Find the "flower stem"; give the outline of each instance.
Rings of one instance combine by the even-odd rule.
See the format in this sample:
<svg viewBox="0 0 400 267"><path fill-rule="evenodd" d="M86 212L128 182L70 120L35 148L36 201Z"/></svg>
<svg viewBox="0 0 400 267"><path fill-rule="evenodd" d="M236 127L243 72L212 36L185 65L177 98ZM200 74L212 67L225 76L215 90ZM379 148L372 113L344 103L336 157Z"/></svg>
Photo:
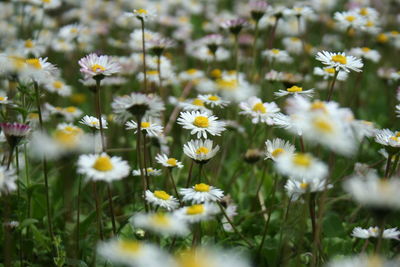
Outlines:
<svg viewBox="0 0 400 267"><path fill-rule="evenodd" d="M327 101L330 101L333 94L333 91L335 83L337 79L337 77L340 71L338 69L337 72L336 70L332 81L328 92L328 96Z"/></svg>
<svg viewBox="0 0 400 267"><path fill-rule="evenodd" d="M103 129L101 113L100 96L100 87L101 79L95 79L96 81L95 101L95 104L96 114L99 121L100 131L101 138L102 150L104 152L106 151L106 147L105 142Z"/></svg>
<svg viewBox="0 0 400 267"><path fill-rule="evenodd" d="M383 177L388 178L390 170L392 159L393 155L394 154L390 153L388 155L385 171L385 176Z"/></svg>
<svg viewBox="0 0 400 267"><path fill-rule="evenodd" d="M77 210L76 229L76 242L75 240L76 246L76 258L80 258L80 244L79 239L80 241L80 210L81 192L81 182L82 178L83 177L79 176L78 181L78 186L77 205Z"/></svg>
<svg viewBox="0 0 400 267"><path fill-rule="evenodd" d="M99 197L97 189L97 182L95 181L94 180L92 184L93 190L93 192L95 200L96 214L97 223L98 233L100 240L103 240L104 238L103 233L103 229L101 217L101 212L99 204Z"/></svg>
<svg viewBox="0 0 400 267"><path fill-rule="evenodd" d="M143 168L141 158L141 124L142 118L141 116L137 116L137 134L136 143L137 157L137 161L141 177L143 188L143 199L146 212L148 212L148 208L147 203L144 197L147 189L147 184L145 176L143 172Z"/></svg>
<svg viewBox="0 0 400 267"><path fill-rule="evenodd" d="M145 34L144 19L140 19L141 23L142 35L142 43L143 61L143 65L144 83L144 92L147 92L147 77L146 68L147 70L146 61L146 55L145 38Z"/></svg>
<svg viewBox="0 0 400 267"><path fill-rule="evenodd" d="M182 204L182 203L180 198L178 192L174 179L173 180L172 169L170 168L168 168L168 172L173 188L177 198L181 206Z"/></svg>
<svg viewBox="0 0 400 267"><path fill-rule="evenodd" d="M109 205L111 217L112 225L113 234L116 235L116 223L114 211L112 196L112 193L110 184L107 184L107 190Z"/></svg>

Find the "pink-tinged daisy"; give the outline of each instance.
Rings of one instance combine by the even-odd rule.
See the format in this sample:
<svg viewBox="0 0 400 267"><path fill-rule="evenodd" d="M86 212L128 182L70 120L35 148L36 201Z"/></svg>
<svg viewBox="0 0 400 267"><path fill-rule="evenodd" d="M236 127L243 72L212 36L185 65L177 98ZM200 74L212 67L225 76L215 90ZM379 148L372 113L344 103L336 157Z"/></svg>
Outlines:
<svg viewBox="0 0 400 267"><path fill-rule="evenodd" d="M98 56L97 54L93 53L81 59L78 62L81 67L80 71L84 75L85 79L93 78L95 79L99 77L109 76L113 74L118 73L121 69L120 64L112 59L112 57L105 55Z"/></svg>
<svg viewBox="0 0 400 267"><path fill-rule="evenodd" d="M31 128L30 126L26 124L22 124L14 122L15 123L2 122L4 123L0 123L0 126L10 146L13 147L17 145L21 140L24 137L30 132Z"/></svg>

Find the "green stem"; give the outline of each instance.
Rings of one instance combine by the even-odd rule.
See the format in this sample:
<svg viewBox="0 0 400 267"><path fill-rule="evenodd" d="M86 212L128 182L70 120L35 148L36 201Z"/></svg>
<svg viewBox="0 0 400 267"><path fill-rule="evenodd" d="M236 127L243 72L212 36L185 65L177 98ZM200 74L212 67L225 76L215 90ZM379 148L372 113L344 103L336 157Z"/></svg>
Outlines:
<svg viewBox="0 0 400 267"><path fill-rule="evenodd" d="M145 33L144 20L142 19L140 19L141 23L142 35L142 43L143 61L143 65L144 83L144 92L147 92L147 77L146 68L147 70L146 61L146 55L145 38Z"/></svg>
<svg viewBox="0 0 400 267"><path fill-rule="evenodd" d="M170 179L175 193L177 198L179 201L180 205L182 205L182 203L179 195L178 192L174 179L173 180L172 169L170 168L168 168L168 172L169 176Z"/></svg>
<svg viewBox="0 0 400 267"><path fill-rule="evenodd" d="M103 229L101 217L101 213L99 201L99 197L97 187L97 183L98 182L94 181L92 183L94 197L95 199L96 217L97 221L98 235L101 241L102 240L104 239L103 233Z"/></svg>
<svg viewBox="0 0 400 267"><path fill-rule="evenodd" d="M102 151L104 152L106 151L106 147L105 142L103 129L101 113L100 94L100 88L101 79L99 78L98 78L94 80L96 80L95 102L95 104L96 114L99 121L100 131L101 137Z"/></svg>
<svg viewBox="0 0 400 267"><path fill-rule="evenodd" d="M337 79L338 73L339 75L340 70L338 70L336 71L335 69L335 73L332 81L328 92L328 96L327 101L330 101L332 97L333 93L334 86Z"/></svg>

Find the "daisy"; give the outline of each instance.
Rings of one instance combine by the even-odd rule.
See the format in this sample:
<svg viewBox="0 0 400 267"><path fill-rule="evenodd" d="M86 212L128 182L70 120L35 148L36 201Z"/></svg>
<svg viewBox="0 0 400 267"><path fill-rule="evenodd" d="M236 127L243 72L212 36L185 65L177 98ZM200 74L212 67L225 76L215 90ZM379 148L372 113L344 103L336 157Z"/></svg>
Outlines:
<svg viewBox="0 0 400 267"><path fill-rule="evenodd" d="M30 125L17 123L16 122L12 123L6 122L2 122L0 125L1 128L7 141L12 148L19 144L20 141L30 133L31 129Z"/></svg>
<svg viewBox="0 0 400 267"><path fill-rule="evenodd" d="M216 107L220 107L222 108L227 106L230 102L222 99L219 96L215 95L208 94L206 95L198 95L198 99L202 100L205 104L210 106L212 108Z"/></svg>
<svg viewBox="0 0 400 267"><path fill-rule="evenodd" d="M360 58L364 58L376 63L380 60L381 56L379 52L376 50L371 49L367 47L355 47L357 48L352 48L349 53L352 55L353 55Z"/></svg>
<svg viewBox="0 0 400 267"><path fill-rule="evenodd" d="M293 61L289 54L285 51L277 49L269 49L271 50L266 50L262 52L262 56L266 57L269 61L279 62L282 63L289 63Z"/></svg>
<svg viewBox="0 0 400 267"><path fill-rule="evenodd" d="M177 160L178 159L168 157L166 154L157 154L156 158L155 158L157 162L164 166L164 167L171 168L175 168L175 167L179 168L179 169L183 167L183 164Z"/></svg>
<svg viewBox="0 0 400 267"><path fill-rule="evenodd" d="M268 125L272 125L273 123L273 119L272 119L275 114L280 111L279 107L273 102L269 103L267 102L263 103L260 99L254 96L250 97L249 97L247 101L239 103L239 107L243 110L238 114L243 114L251 117L252 118L252 122L253 124L262 123L267 123Z"/></svg>
<svg viewBox="0 0 400 267"><path fill-rule="evenodd" d="M179 117L177 121L183 128L191 131L190 134L197 135L197 138L207 138L207 133L214 136L220 136L221 132L225 130L225 123L217 120L219 119L216 116L210 115L204 112L196 111L190 112L181 112Z"/></svg>
<svg viewBox="0 0 400 267"><path fill-rule="evenodd" d="M367 176L362 176L354 175L344 182L344 190L350 194L356 202L364 206L371 208L375 210L388 210L392 209L396 210L400 209L400 200L398 197L398 193L400 189L400 181L397 177L390 179L383 178L379 178L376 173L370 172Z"/></svg>
<svg viewBox="0 0 400 267"><path fill-rule="evenodd" d="M327 182L326 179L316 179L306 180L288 179L285 185L285 189L287 193L291 200L291 201L295 201L297 200L303 195L310 192L314 193L315 192L320 192L333 187L331 186L333 185L326 185Z"/></svg>
<svg viewBox="0 0 400 267"><path fill-rule="evenodd" d="M49 81L44 84L44 87L47 91L56 93L62 96L67 96L71 95L71 87L66 84L60 79L50 79Z"/></svg>
<svg viewBox="0 0 400 267"><path fill-rule="evenodd" d="M388 129L385 129L381 130L376 130L375 135L375 142L376 142L384 146L385 146L386 149L393 150L397 151L399 149L400 145L400 132L396 131L397 132L392 132L392 131Z"/></svg>
<svg viewBox="0 0 400 267"><path fill-rule="evenodd" d="M346 11L342 12L335 12L334 17L334 18L337 22L339 27L344 30L348 30L350 28L359 29L364 22L365 19L357 13L353 11Z"/></svg>
<svg viewBox="0 0 400 267"><path fill-rule="evenodd" d="M189 206L183 207L175 211L174 212L173 214L179 218L190 223L196 223L202 221L206 221L212 219L214 215L218 214L220 210L219 209L215 204L211 203L206 203L202 204L195 204L191 206Z"/></svg>
<svg viewBox="0 0 400 267"><path fill-rule="evenodd" d="M136 266L157 267L161 264L166 267L173 267L172 259L165 252L161 251L159 247L151 244L139 242L132 240L113 239L105 242L103 241L98 244L97 251L102 257L114 263L129 266Z"/></svg>
<svg viewBox="0 0 400 267"><path fill-rule="evenodd" d="M220 148L217 144L213 149L213 141L211 140L204 140L198 139L200 140L192 140L185 144L183 148L184 153L189 157L195 161L201 164L208 162L211 158L215 156L218 151L219 151Z"/></svg>
<svg viewBox="0 0 400 267"><path fill-rule="evenodd" d="M286 153L276 159L276 164L275 166L280 173L287 176L300 181L310 181L314 179L322 179L326 177L328 173L328 167L321 161L315 158L309 154L301 153L296 153L292 154Z"/></svg>
<svg viewBox="0 0 400 267"><path fill-rule="evenodd" d="M0 164L0 196L2 192L3 193L8 194L11 192L16 190L17 189L17 185L16 183L17 177L14 170L6 167L7 166L1 166Z"/></svg>
<svg viewBox="0 0 400 267"><path fill-rule="evenodd" d="M79 121L80 123L92 128L100 129L100 125L99 120L95 117L86 115ZM107 122L102 116L102 127L103 129L107 129Z"/></svg>
<svg viewBox="0 0 400 267"><path fill-rule="evenodd" d="M143 173L147 173L148 176L160 176L162 172L161 171L160 169L155 169L151 167L146 168L148 169L142 169ZM133 170L132 173L133 176L141 176L141 174L140 169L138 170Z"/></svg>
<svg viewBox="0 0 400 267"><path fill-rule="evenodd" d="M133 9L133 11L131 12L126 12L125 15L129 17L134 17L145 21L150 20L156 17L157 15L154 10L144 9L140 8L142 9Z"/></svg>
<svg viewBox="0 0 400 267"><path fill-rule="evenodd" d="M239 34L243 27L247 26L248 24L247 20L246 20L242 18L239 18L235 19L227 20L221 23L220 26L224 29L225 29L229 30L232 34L237 35Z"/></svg>
<svg viewBox="0 0 400 267"><path fill-rule="evenodd" d="M200 111L210 113L212 112L207 108L205 107L205 103L202 99L198 98L194 98L196 99L190 99L180 102L179 104L185 112L186 111Z"/></svg>
<svg viewBox="0 0 400 267"><path fill-rule="evenodd" d="M222 200L221 202L223 203L224 209L227 216L232 222L233 220L233 218L238 214L237 210L238 206L231 200L229 196L225 196ZM234 231L232 226L228 220L225 216L222 216L221 221L222 224L225 231L228 232L232 232Z"/></svg>
<svg viewBox="0 0 400 267"><path fill-rule="evenodd" d="M161 135L163 131L163 127L154 122L154 119L150 118L144 118L140 125L141 127L141 131L151 137L155 137ZM133 130L136 134L138 129L137 123L133 120L126 122L125 125L127 130Z"/></svg>
<svg viewBox="0 0 400 267"><path fill-rule="evenodd" d="M293 145L288 141L283 140L279 138L276 138L271 141L269 140L268 139L265 143L266 147L266 154L265 152L266 158L264 159L271 159L275 161L276 159L285 153L293 154L295 151L295 146Z"/></svg>
<svg viewBox="0 0 400 267"><path fill-rule="evenodd" d="M364 229L360 227L355 227L353 230L351 235L354 237L364 239L368 239L371 237L375 238L379 237L379 228L375 226L376 227L369 227L368 229ZM397 228L391 228L387 229L384 229L382 238L386 239L394 239L399 240L400 230L399 232Z"/></svg>
<svg viewBox="0 0 400 267"><path fill-rule="evenodd" d="M52 64L48 62L47 63L47 58L30 58L25 60L26 68L24 68L23 73L23 74L37 82L41 84L45 84L51 77L57 76L57 72L58 72L57 68Z"/></svg>
<svg viewBox="0 0 400 267"><path fill-rule="evenodd" d="M9 98L6 96L2 96L4 95L0 96L0 104L9 104L13 102L7 99Z"/></svg>
<svg viewBox="0 0 400 267"><path fill-rule="evenodd" d="M291 87L286 89L287 90L281 90L281 89L277 92L274 93L275 96L280 97L290 95L296 95L298 94L303 95L308 97L312 97L314 93L314 89L305 90L304 91L302 87L299 87L294 85L294 86Z"/></svg>
<svg viewBox="0 0 400 267"><path fill-rule="evenodd" d="M109 76L116 73L120 71L121 67L113 58L106 55L99 56L94 53L92 53L83 58L80 59L78 63L81 67L80 72L84 75L85 79L94 78L92 79L104 78L104 76Z"/></svg>
<svg viewBox="0 0 400 267"><path fill-rule="evenodd" d="M325 266L330 267L356 267L375 266L390 267L399 266L400 264L400 260L396 259L387 260L376 254L369 255L365 254L362 254L358 255L338 258L331 261Z"/></svg>
<svg viewBox="0 0 400 267"><path fill-rule="evenodd" d="M302 42L300 38L296 37L287 37L283 38L282 42L286 50L290 52L295 54L299 54L303 52L304 51Z"/></svg>
<svg viewBox="0 0 400 267"><path fill-rule="evenodd" d="M99 154L81 155L78 160L78 173L86 175L89 180L98 181L103 181L110 182L121 179L129 175L130 169L128 163L121 158L116 156L111 157L105 153Z"/></svg>
<svg viewBox="0 0 400 267"><path fill-rule="evenodd" d="M176 198L161 190L156 190L153 192L149 191L151 190L146 190L145 194L145 198L147 202L155 206L159 206L168 210L168 211L173 210L179 207L179 202Z"/></svg>
<svg viewBox="0 0 400 267"><path fill-rule="evenodd" d="M189 229L185 221L182 220L171 214L167 213L163 213L157 212L159 213L135 213L129 221L131 222L133 226L145 229L166 236L184 236L190 233Z"/></svg>
<svg viewBox="0 0 400 267"><path fill-rule="evenodd" d="M346 56L344 52L340 53L332 53L327 51L323 51L317 53L316 59L320 61L325 65L326 65L330 68L334 68L337 72L342 70L346 72L350 72L350 70L352 70L356 72L360 72L363 65L362 60L353 56Z"/></svg>
<svg viewBox="0 0 400 267"><path fill-rule="evenodd" d="M319 68L321 67L315 67L313 71L313 74L319 76L321 76L326 80L335 76L336 72L335 68L329 67ZM339 73L337 75L337 80L342 81L346 80L348 76L348 74L347 72L339 71Z"/></svg>
<svg viewBox="0 0 400 267"><path fill-rule="evenodd" d="M250 11L251 16L253 20L257 22L263 17L266 12L268 7L268 3L264 1L253 1L249 3Z"/></svg>
<svg viewBox="0 0 400 267"><path fill-rule="evenodd" d="M146 115L151 116L158 116L165 108L164 104L158 96L154 95L147 95L139 93L132 93L129 95L119 96L115 97L111 105L113 109L114 113L116 113L120 121L124 121L129 118L133 116L137 117L137 116L141 117Z"/></svg>
<svg viewBox="0 0 400 267"><path fill-rule="evenodd" d="M190 201L195 204L197 203L212 202L219 201L224 195L223 191L219 189L204 183L199 183L201 184L197 184L191 188L184 188L180 189L179 193L184 196L183 197L182 201Z"/></svg>
<svg viewBox="0 0 400 267"><path fill-rule="evenodd" d="M179 79L183 81L190 81L197 80L203 78L205 74L204 73L203 71L195 69L192 68L180 73L179 75Z"/></svg>
<svg viewBox="0 0 400 267"><path fill-rule="evenodd" d="M221 46L223 42L223 36L219 34L210 34L208 35L207 35L200 40L199 41L200 44L207 46L209 52L216 56L216 53L220 45Z"/></svg>

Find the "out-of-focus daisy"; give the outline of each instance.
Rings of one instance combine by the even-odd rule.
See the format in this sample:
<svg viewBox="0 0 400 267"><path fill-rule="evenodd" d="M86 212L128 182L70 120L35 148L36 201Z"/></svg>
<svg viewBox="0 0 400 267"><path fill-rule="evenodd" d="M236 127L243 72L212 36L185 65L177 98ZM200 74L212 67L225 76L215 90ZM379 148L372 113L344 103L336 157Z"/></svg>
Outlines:
<svg viewBox="0 0 400 267"><path fill-rule="evenodd" d="M78 160L78 173L84 174L89 180L98 181L103 181L110 182L121 179L129 175L130 169L128 163L121 158L116 156L111 157L105 153L97 154L81 155Z"/></svg>
<svg viewBox="0 0 400 267"><path fill-rule="evenodd" d="M30 78L41 84L42 84L46 83L49 79L55 76L57 76L57 68L52 64L48 62L47 63L47 58L30 58L25 60L25 61L27 68L24 69L24 75L25 75Z"/></svg>
<svg viewBox="0 0 400 267"><path fill-rule="evenodd" d="M352 48L349 53L352 55L353 55L360 58L364 58L370 60L375 63L379 61L381 57L380 53L376 50L374 50L368 47L358 47L356 48Z"/></svg>
<svg viewBox="0 0 400 267"><path fill-rule="evenodd" d="M62 1L58 0L31 0L32 3L40 6L44 8L45 9L54 9L60 7L62 3Z"/></svg>
<svg viewBox="0 0 400 267"><path fill-rule="evenodd" d="M353 56L346 56L344 52L340 53L334 53L326 51L322 51L317 53L316 59L320 61L325 65L326 65L330 68L334 68L337 71L341 71L350 72L350 70L352 70L356 72L360 72L363 65L362 60Z"/></svg>
<svg viewBox="0 0 400 267"><path fill-rule="evenodd" d="M146 168L148 169L142 169L143 173L147 173L148 176L160 176L162 172L161 171L160 169L155 169L151 167ZM132 173L133 176L141 176L141 174L140 169L138 170L133 170Z"/></svg>
<svg viewBox="0 0 400 267"><path fill-rule="evenodd" d="M400 147L400 132L396 131L397 132L392 132L391 130L387 129L383 129L381 130L376 130L375 135L375 142L376 142L382 145L387 149L391 150L395 149L397 151Z"/></svg>
<svg viewBox="0 0 400 267"><path fill-rule="evenodd" d="M168 254L162 251L156 246L151 244L145 243L141 243L137 241L131 240L121 240L113 239L105 242L100 242L97 248L98 253L104 258L114 263L119 264L123 264L127 266L135 266L158 267L161 262L163 266L168 267L174 267L173 261Z"/></svg>
<svg viewBox="0 0 400 267"><path fill-rule="evenodd" d="M350 28L359 29L364 22L364 18L357 13L353 11L346 11L342 12L337 12L334 14L334 18L337 22L340 28L344 30L348 30Z"/></svg>
<svg viewBox="0 0 400 267"><path fill-rule="evenodd" d="M273 123L273 119L272 119L275 114L280 111L279 107L273 102L269 103L267 102L263 103L259 98L252 96L245 102L240 102L239 107L243 110L239 113L252 117L252 123L256 124L259 123L267 123L268 125L272 125Z"/></svg>
<svg viewBox="0 0 400 267"><path fill-rule="evenodd" d="M183 164L176 159L171 157L169 157L165 154L158 154L155 159L156 159L157 162L161 164L165 167L169 168L173 168L177 167L178 168L182 168L183 166Z"/></svg>
<svg viewBox="0 0 400 267"><path fill-rule="evenodd" d="M356 267L375 266L392 267L399 266L400 264L400 260L396 259L389 260L381 257L376 254L369 255L363 254L358 255L346 257L344 258L335 259L331 261L327 264L327 267Z"/></svg>
<svg viewBox="0 0 400 267"><path fill-rule="evenodd" d="M265 142L266 148L266 154L265 152L266 158L264 159L270 159L275 160L283 154L286 153L293 154L295 151L295 146L293 145L288 141L283 140L279 138L276 138L271 141L272 140L268 140Z"/></svg>
<svg viewBox="0 0 400 267"><path fill-rule="evenodd" d="M400 181L397 177L390 179L383 178L379 178L376 174L372 172L365 176L354 175L344 182L344 189L353 197L355 201L364 206L372 209L381 210L389 210L393 209L397 210L400 209L400 200L398 197L398 193L400 189Z"/></svg>
<svg viewBox="0 0 400 267"><path fill-rule="evenodd" d="M142 228L162 235L169 236L184 236L188 234L189 230L186 222L168 213L162 213L136 213L131 217L130 222L136 227Z"/></svg>
<svg viewBox="0 0 400 267"><path fill-rule="evenodd" d="M174 211L174 215L190 223L194 223L202 221L206 221L212 219L213 216L219 213L219 209L215 204L211 203L206 203L202 204L195 204L191 206L187 206Z"/></svg>
<svg viewBox="0 0 400 267"><path fill-rule="evenodd" d="M161 190L156 190L153 192L149 191L151 190L146 190L145 194L145 198L147 202L155 206L159 206L168 210L173 210L179 207L179 202L176 198Z"/></svg>
<svg viewBox="0 0 400 267"><path fill-rule="evenodd" d="M62 107L55 107L48 103L45 103L45 109L52 115L60 115L64 116L67 121L73 121L81 116L83 112L81 110L74 106L69 106L64 108Z"/></svg>
<svg viewBox="0 0 400 267"><path fill-rule="evenodd" d="M179 104L185 112L186 111L201 111L205 112L210 113L210 110L204 105L205 103L202 99L198 98L194 98L196 99L190 99L180 102Z"/></svg>
<svg viewBox="0 0 400 267"><path fill-rule="evenodd" d="M326 179L316 179L306 180L288 179L285 185L285 189L288 195L292 201L296 201L297 200L304 194L311 192L318 192L323 191L332 187L332 185L326 185Z"/></svg>
<svg viewBox="0 0 400 267"><path fill-rule="evenodd" d="M17 189L17 185L16 183L17 177L14 170L6 167L7 166L1 166L0 164L0 195L3 193L8 194L11 192L16 190Z"/></svg>
<svg viewBox="0 0 400 267"><path fill-rule="evenodd" d="M0 104L9 104L13 102L9 100L7 96L3 95L1 96L0 97Z"/></svg>
<svg viewBox="0 0 400 267"><path fill-rule="evenodd" d="M286 153L283 154L275 160L277 170L282 174L290 177L297 180L304 181L309 181L313 179L322 179L326 177L328 173L328 167L321 161L315 158L309 154L301 153L296 153L292 154Z"/></svg>
<svg viewBox="0 0 400 267"><path fill-rule="evenodd" d="M92 78L96 79L100 77L103 78L119 72L121 68L118 62L114 61L112 57L105 55L98 56L97 54L92 53L83 58L80 59L78 63L81 67L80 71L84 76L86 80Z"/></svg>
<svg viewBox="0 0 400 267"><path fill-rule="evenodd" d="M210 94L206 95L198 95L198 99L202 100L205 104L210 106L212 108L216 107L220 107L222 108L228 105L231 102L222 99L222 98L216 95L213 95Z"/></svg>
<svg viewBox="0 0 400 267"><path fill-rule="evenodd" d="M80 121L80 123L92 128L100 129L100 125L99 120L95 117L87 115L85 115ZM102 116L102 125L103 129L107 129L107 122Z"/></svg>
<svg viewBox="0 0 400 267"><path fill-rule="evenodd" d="M204 183L199 183L201 184L197 184L191 188L183 188L179 190L179 194L183 195L183 201L191 201L192 203L196 203L213 202L218 201L224 196L223 191L219 189Z"/></svg>
<svg viewBox="0 0 400 267"><path fill-rule="evenodd" d="M204 112L195 111L193 112L181 112L180 116L177 121L183 128L191 131L190 133L197 136L197 138L207 138L207 133L208 133L214 136L220 136L221 132L225 130L225 123L217 120L219 119L212 115L210 115Z"/></svg>
<svg viewBox="0 0 400 267"><path fill-rule="evenodd" d="M141 123L141 131L146 134L152 137L160 136L163 131L163 127L154 122L154 119L150 118L144 118L142 122ZM133 120L130 121L126 122L126 129L129 130L134 130L136 134L137 133L138 125L137 127L137 122L136 122Z"/></svg>
<svg viewBox="0 0 400 267"><path fill-rule="evenodd" d="M296 54L301 54L299 53L303 52L303 45L301 39L297 37L287 37L283 38L282 42L286 50L290 52Z"/></svg>
<svg viewBox="0 0 400 267"><path fill-rule="evenodd" d="M114 113L116 113L120 120L123 121L133 116L137 117L147 116L158 116L165 108L164 104L158 96L154 95L147 95L139 93L132 93L129 95L119 96L115 97L111 105L113 109Z"/></svg>
<svg viewBox="0 0 400 267"><path fill-rule="evenodd" d="M130 17L134 17L145 21L155 18L157 15L154 10L146 9L140 8L142 9L133 9L133 11L131 12L125 12L125 15Z"/></svg>
<svg viewBox="0 0 400 267"><path fill-rule="evenodd" d="M243 27L247 26L248 24L247 20L246 20L242 18L236 18L238 19L233 19L227 20L221 23L220 26L225 29L229 30L232 34L237 35L239 34Z"/></svg>
<svg viewBox="0 0 400 267"><path fill-rule="evenodd" d="M290 95L292 94L293 95L299 94L304 96L311 97L314 93L314 89L303 90L303 88L295 85L291 87L286 89L287 90L281 90L281 89L277 92L274 93L275 96L280 97Z"/></svg>
<svg viewBox="0 0 400 267"><path fill-rule="evenodd" d="M213 145L213 141L211 140L203 140L199 139L201 140L192 140L185 144L183 148L184 153L189 157L195 161L199 163L205 163L209 161L212 157L214 157L219 150L220 147L217 144L214 148Z"/></svg>
<svg viewBox="0 0 400 267"><path fill-rule="evenodd" d="M315 67L313 71L313 74L318 76L322 76L325 80L331 78L335 76L336 72L335 68L329 67L325 67L323 68L319 67ZM348 76L348 74L347 72L339 71L339 73L337 75L337 80L342 81L346 80Z"/></svg>
<svg viewBox="0 0 400 267"><path fill-rule="evenodd" d="M50 79L49 81L45 83L44 87L47 91L51 92L56 93L62 96L67 96L71 95L71 87L66 84L60 79Z"/></svg>
<svg viewBox="0 0 400 267"><path fill-rule="evenodd" d="M264 50L262 53L262 56L264 56L270 61L278 62L283 63L288 63L292 62L292 59L289 54L285 51L277 49L272 49L268 50Z"/></svg>
<svg viewBox="0 0 400 267"><path fill-rule="evenodd" d="M351 235L354 237L364 239L368 239L372 237L375 238L379 237L379 231L380 233L379 227L374 226L376 227L369 227L368 229L364 229L360 227L355 227L353 230ZM399 240L400 231L396 228L391 228L387 229L384 229L382 237L385 239L394 239Z"/></svg>
<svg viewBox="0 0 400 267"><path fill-rule="evenodd" d="M192 68L182 72L179 74L179 78L183 81L194 81L200 79L204 77L204 72L200 70Z"/></svg>
<svg viewBox="0 0 400 267"><path fill-rule="evenodd" d="M46 49L46 45L45 47L44 45L39 43L37 40L28 39L26 40L22 40L17 43L17 49L21 51L24 56L27 56L32 55L35 57L37 57L42 56Z"/></svg>
<svg viewBox="0 0 400 267"><path fill-rule="evenodd" d="M263 17L266 12L268 7L268 3L264 1L251 1L249 4L250 9L250 13L253 20L257 22Z"/></svg>

